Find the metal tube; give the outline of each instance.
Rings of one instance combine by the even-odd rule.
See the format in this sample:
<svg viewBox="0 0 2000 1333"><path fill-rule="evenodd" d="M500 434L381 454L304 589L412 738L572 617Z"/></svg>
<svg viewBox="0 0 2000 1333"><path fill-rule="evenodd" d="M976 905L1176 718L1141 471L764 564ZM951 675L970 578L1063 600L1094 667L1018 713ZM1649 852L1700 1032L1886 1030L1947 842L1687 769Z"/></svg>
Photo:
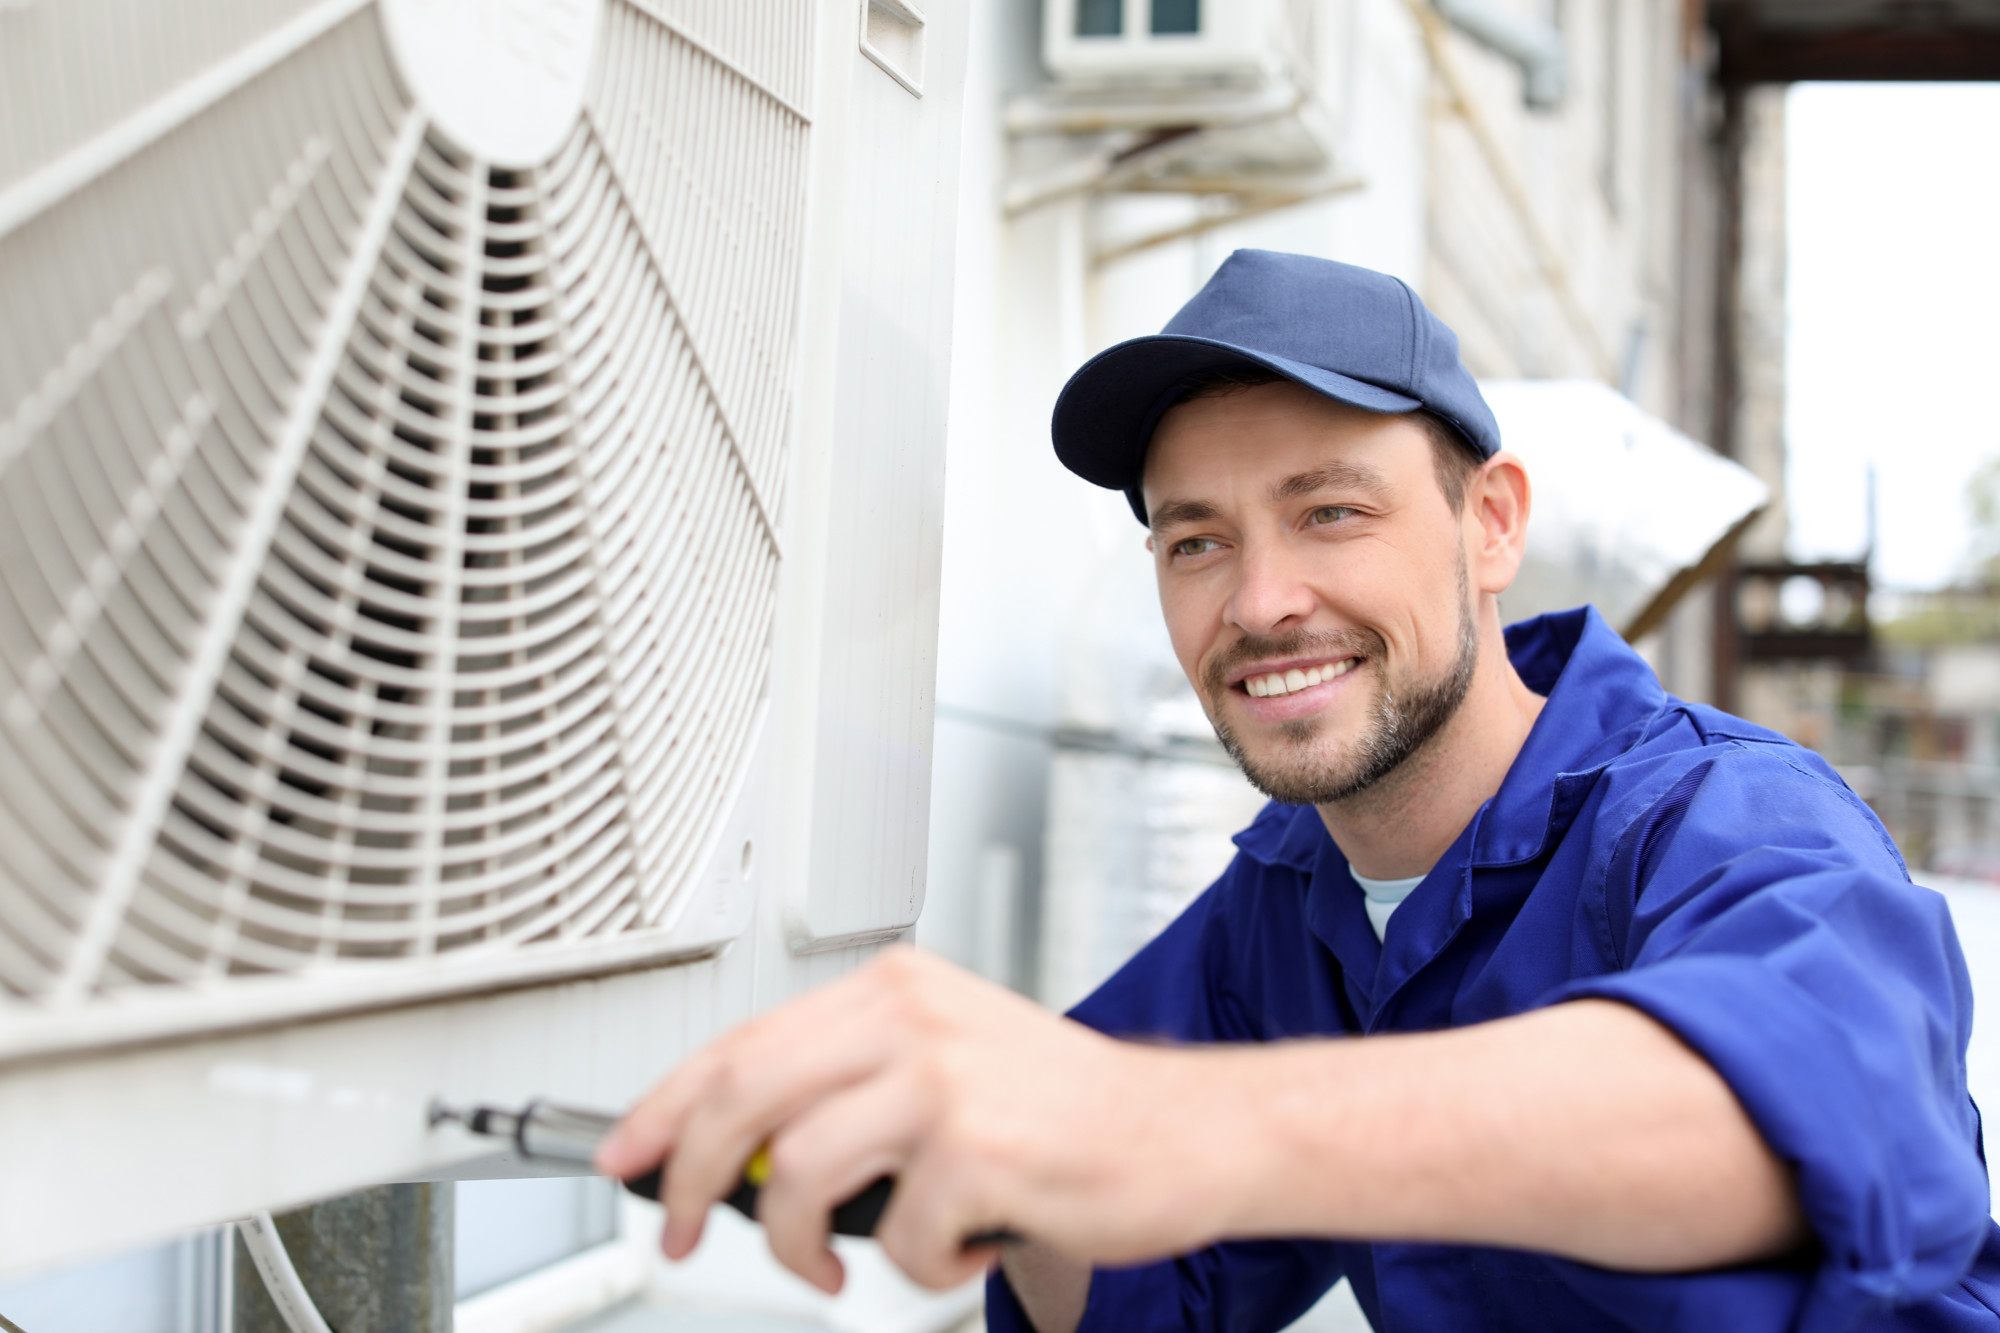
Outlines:
<svg viewBox="0 0 2000 1333"><path fill-rule="evenodd" d="M1561 32L1553 24L1532 22L1499 9L1484 0L1431 0L1436 11L1465 34L1520 66L1524 77L1523 98L1528 107L1546 111L1558 107L1566 94L1566 53Z"/></svg>
<svg viewBox="0 0 2000 1333"><path fill-rule="evenodd" d="M329 1327L348 1333L451 1333L454 1307L453 1254L453 1186L448 1184L397 1184L335 1199L275 1218L275 1226L300 1284ZM291 1327L270 1295L249 1251L239 1249L234 1267L233 1333L290 1333Z"/></svg>

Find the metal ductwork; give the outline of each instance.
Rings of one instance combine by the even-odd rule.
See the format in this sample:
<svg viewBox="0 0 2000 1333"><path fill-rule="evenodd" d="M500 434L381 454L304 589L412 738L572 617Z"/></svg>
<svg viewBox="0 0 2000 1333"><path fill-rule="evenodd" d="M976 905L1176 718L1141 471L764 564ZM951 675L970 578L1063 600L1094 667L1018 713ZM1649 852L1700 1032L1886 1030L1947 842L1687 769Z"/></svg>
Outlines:
<svg viewBox="0 0 2000 1333"><path fill-rule="evenodd" d="M1486 47L1519 65L1524 77L1523 96L1528 108L1549 111L1559 106L1565 96L1567 77L1565 48L1560 30L1552 23L1531 21L1505 11L1488 0L1431 0L1435 10L1451 24Z"/></svg>

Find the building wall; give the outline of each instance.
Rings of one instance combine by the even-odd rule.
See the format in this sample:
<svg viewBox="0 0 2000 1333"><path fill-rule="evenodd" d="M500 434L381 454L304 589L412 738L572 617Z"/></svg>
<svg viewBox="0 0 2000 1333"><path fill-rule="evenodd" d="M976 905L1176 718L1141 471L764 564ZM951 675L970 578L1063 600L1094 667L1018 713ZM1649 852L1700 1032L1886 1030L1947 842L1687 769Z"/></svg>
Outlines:
<svg viewBox="0 0 2000 1333"><path fill-rule="evenodd" d="M1736 289L1736 400L1731 434L1735 458L1768 484L1774 498L1762 517L1746 532L1738 550L1745 561L1777 561L1786 558L1785 340L1787 312L1786 293L1785 88L1761 85L1743 93L1742 238ZM1829 720L1836 711L1839 671L1831 662L1740 665L1728 707L1744 716L1823 751L1835 739Z"/></svg>
<svg viewBox="0 0 2000 1333"><path fill-rule="evenodd" d="M1746 91L1743 172L1743 241L1738 283L1739 392L1734 433L1735 459L1757 474L1772 489L1772 504L1746 534L1740 549L1745 559L1774 560L1783 558L1785 543L1785 375L1786 286L1785 87L1771 84Z"/></svg>
<svg viewBox="0 0 2000 1333"><path fill-rule="evenodd" d="M1675 142L1679 6L1669 0L1582 0L1559 7L1569 60L1569 92L1559 110L1537 111L1524 106L1520 70L1458 31L1442 31L1428 117L1434 199L1428 214L1427 300L1460 332L1472 370L1483 377L1603 378L1656 414L1669 416L1678 176ZM1524 17L1544 17L1548 7L1517 0L1510 6Z"/></svg>

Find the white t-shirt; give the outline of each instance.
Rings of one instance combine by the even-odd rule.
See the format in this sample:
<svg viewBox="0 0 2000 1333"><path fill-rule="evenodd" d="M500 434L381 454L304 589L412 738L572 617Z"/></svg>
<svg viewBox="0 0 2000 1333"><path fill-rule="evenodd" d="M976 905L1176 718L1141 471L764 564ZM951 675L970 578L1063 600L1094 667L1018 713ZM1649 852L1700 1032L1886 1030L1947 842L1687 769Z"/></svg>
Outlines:
<svg viewBox="0 0 2000 1333"><path fill-rule="evenodd" d="M1385 939L1386 927L1392 914L1405 898L1426 878L1428 871L1409 878L1389 880L1377 880L1362 876L1350 868L1350 873L1365 895L1365 910L1379 942Z"/></svg>

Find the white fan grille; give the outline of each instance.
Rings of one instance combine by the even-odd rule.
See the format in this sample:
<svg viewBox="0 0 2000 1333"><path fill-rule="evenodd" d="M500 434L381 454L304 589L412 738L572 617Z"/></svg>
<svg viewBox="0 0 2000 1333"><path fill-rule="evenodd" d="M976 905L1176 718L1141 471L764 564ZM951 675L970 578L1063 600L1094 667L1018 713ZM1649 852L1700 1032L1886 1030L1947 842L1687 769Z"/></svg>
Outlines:
<svg viewBox="0 0 2000 1333"><path fill-rule="evenodd" d="M0 182L9 182L49 162L124 116L174 91L240 48L311 6L309 0L207 0L199 4L163 4L156 0L66 0L60 4L16 4L0 10L0 89L5 89L6 125L0 132Z"/></svg>
<svg viewBox="0 0 2000 1333"><path fill-rule="evenodd" d="M427 127L398 80L372 9L331 23L160 135L0 233L0 308L37 313L0 339L0 846L0 996L0 1050L35 1046L37 1018L99 1014L64 1039L116 1036L143 994L152 1032L173 995L233 996L228 1021L254 1021L369 968L445 989L458 959L536 959L605 939L661 943L746 762L769 666L803 209L806 124L797 112L812 35L806 0L760 0L773 28L702 32L709 5L609 6L585 116L549 164L496 170ZM47 193L50 168L0 196L0 225L35 188Z"/></svg>

